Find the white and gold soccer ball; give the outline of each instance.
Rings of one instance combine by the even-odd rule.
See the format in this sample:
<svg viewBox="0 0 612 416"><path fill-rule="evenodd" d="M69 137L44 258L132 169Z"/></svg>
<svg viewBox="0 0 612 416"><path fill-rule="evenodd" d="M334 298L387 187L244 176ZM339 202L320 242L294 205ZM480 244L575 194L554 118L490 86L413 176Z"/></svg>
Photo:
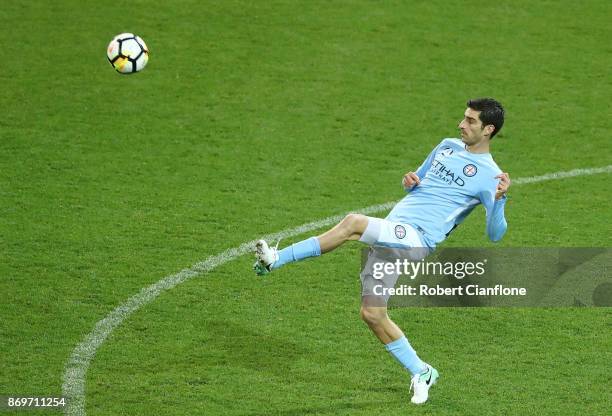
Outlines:
<svg viewBox="0 0 612 416"><path fill-rule="evenodd" d="M149 50L142 38L131 33L123 33L114 37L107 47L107 56L110 63L116 71L122 74L132 74L140 71L144 69L149 59Z"/></svg>

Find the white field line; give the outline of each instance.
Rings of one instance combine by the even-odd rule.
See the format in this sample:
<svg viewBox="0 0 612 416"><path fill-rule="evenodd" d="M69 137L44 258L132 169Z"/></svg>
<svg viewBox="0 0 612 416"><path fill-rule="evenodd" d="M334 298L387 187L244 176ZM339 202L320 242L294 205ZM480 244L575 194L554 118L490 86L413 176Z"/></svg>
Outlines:
<svg viewBox="0 0 612 416"><path fill-rule="evenodd" d="M573 177L580 176L590 175L602 173L608 173L612 172L612 165L608 165L608 166L596 168L590 168L576 169L568 171L562 172L551 173L539 176L520 178L512 181L513 184L527 184L545 181L549 180L553 180Z"/></svg>
<svg viewBox="0 0 612 416"><path fill-rule="evenodd" d="M97 322L93 329L74 349L65 367L62 389L62 395L68 399L64 414L72 416L86 416L85 405L85 386L87 370L98 349L112 332L117 327L123 323L130 315L145 305L153 301L159 294L176 286L194 277L211 271L221 265L233 260L242 255L252 252L256 239L242 244L237 247L228 249L221 253L210 257L198 263L175 274L163 278L156 283L146 287L110 312L105 318ZM293 237L308 232L335 224L341 220L345 214L341 214L305 224L273 234L266 235L261 238L271 241ZM612 172L612 165L598 168L577 169L569 171L552 173L539 176L520 178L513 180L514 185L532 183L578 176ZM398 201L394 201L358 209L354 211L365 214L372 214L391 209Z"/></svg>

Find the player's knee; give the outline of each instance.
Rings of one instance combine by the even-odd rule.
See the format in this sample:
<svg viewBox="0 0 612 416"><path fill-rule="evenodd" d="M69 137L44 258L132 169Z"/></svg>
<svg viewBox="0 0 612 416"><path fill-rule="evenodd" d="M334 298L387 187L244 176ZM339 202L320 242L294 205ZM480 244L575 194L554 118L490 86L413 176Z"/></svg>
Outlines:
<svg viewBox="0 0 612 416"><path fill-rule="evenodd" d="M357 234L362 235L366 228L368 223L368 219L365 215L352 213L345 216L341 223L346 231L347 235L350 236Z"/></svg>
<svg viewBox="0 0 612 416"><path fill-rule="evenodd" d="M364 322L370 326L375 326L380 325L383 321L387 319L387 315L386 308L382 307L376 307L362 306L360 310L360 314L361 318Z"/></svg>

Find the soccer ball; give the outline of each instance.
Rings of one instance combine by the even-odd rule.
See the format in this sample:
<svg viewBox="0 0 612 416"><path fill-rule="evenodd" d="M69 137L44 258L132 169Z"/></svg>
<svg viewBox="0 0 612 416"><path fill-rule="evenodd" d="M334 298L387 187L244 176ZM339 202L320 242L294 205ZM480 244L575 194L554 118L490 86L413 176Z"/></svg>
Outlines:
<svg viewBox="0 0 612 416"><path fill-rule="evenodd" d="M122 74L131 74L141 71L147 65L149 54L148 48L142 38L131 33L123 33L114 37L107 47L107 56L110 63L116 71Z"/></svg>

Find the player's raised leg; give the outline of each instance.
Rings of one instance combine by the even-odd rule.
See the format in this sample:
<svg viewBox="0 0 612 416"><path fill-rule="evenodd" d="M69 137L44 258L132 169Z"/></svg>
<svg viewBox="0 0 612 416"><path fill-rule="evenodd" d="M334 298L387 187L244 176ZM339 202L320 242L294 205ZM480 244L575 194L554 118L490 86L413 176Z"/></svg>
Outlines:
<svg viewBox="0 0 612 416"><path fill-rule="evenodd" d="M343 220L331 229L317 237L321 248L321 253L326 253L333 250L345 242L351 240L359 240L368 227L368 217L360 214L348 214Z"/></svg>
<svg viewBox="0 0 612 416"><path fill-rule="evenodd" d="M312 237L294 244L279 251L276 247L271 247L263 240L259 240L256 245L256 254L257 260L254 266L255 271L260 275L265 274L286 264L311 257L315 257L333 250L345 242L351 240L358 240L364 233L368 225L368 217L360 214L348 214L344 219L331 229L317 237Z"/></svg>

